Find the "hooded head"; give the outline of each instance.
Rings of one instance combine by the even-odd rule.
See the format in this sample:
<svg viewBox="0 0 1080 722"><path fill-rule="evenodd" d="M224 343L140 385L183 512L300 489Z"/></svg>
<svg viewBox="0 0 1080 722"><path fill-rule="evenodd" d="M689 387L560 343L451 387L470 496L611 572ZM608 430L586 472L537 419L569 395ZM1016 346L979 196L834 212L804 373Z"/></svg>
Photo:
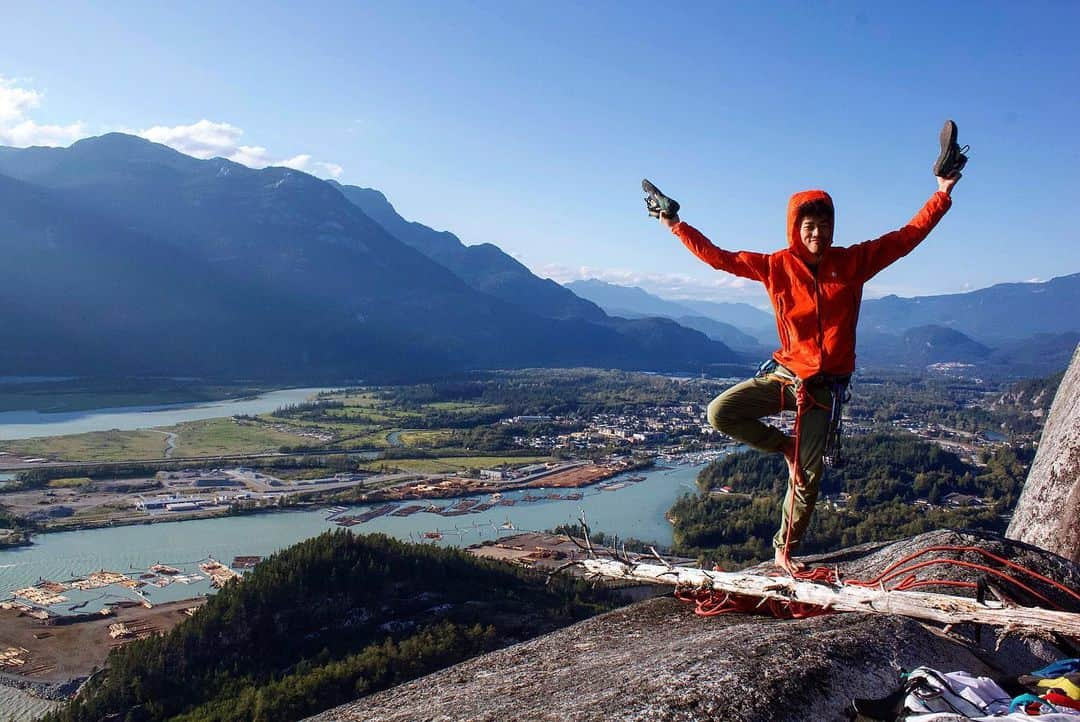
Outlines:
<svg viewBox="0 0 1080 722"><path fill-rule="evenodd" d="M794 194L789 201L788 212L788 244L792 252L808 263L816 264L832 242L832 225L834 218L834 209L832 200L827 192L820 190L809 190ZM827 220L827 228L812 224L815 226L804 241L803 217ZM812 240L819 250L816 256L807 246L807 241Z"/></svg>

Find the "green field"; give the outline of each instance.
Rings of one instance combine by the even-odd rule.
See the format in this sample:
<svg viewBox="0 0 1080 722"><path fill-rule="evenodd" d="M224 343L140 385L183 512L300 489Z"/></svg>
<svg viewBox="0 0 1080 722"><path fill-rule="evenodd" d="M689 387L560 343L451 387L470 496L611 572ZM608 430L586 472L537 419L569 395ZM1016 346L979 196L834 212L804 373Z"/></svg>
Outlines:
<svg viewBox="0 0 1080 722"><path fill-rule="evenodd" d="M144 460L165 458L166 434L148 430L124 431L113 430L63 436L6 441L0 442L0 450L22 457L43 457L52 460L109 462L127 460Z"/></svg>
<svg viewBox="0 0 1080 722"><path fill-rule="evenodd" d="M48 482L49 488L80 488L87 487L93 483L89 477L75 477L73 478L67 478L55 479Z"/></svg>
<svg viewBox="0 0 1080 722"><path fill-rule="evenodd" d="M411 399L394 400L391 389L352 389L319 395L313 402L282 410L280 415L264 414L255 419L227 417L189 422L157 429L99 432L0 443L0 450L24 457L41 457L56 461L83 462L147 461L174 458L252 454L275 452L283 447L319 449L323 447L347 450L387 449L392 446L454 454L463 435L457 427L470 420L496 417L504 410L503 406L471 400ZM245 386L211 386L197 382L145 379L111 381L86 379L48 383L37 383L0 388L0 408L44 409L53 410L221 399L256 393L268 389ZM397 462L401 468L415 467L426 472L459 471L506 462L499 457L446 458ZM387 436L398 432L401 444L389 444ZM541 457L515 457L522 464ZM171 451L166 458L170 434L175 434Z"/></svg>
<svg viewBox="0 0 1080 722"><path fill-rule="evenodd" d="M282 445L295 445L315 442L312 438L275 430L261 423L225 418L216 418L183 423L168 429L179 435L173 457L204 456L274 452Z"/></svg>
<svg viewBox="0 0 1080 722"><path fill-rule="evenodd" d="M168 433L176 433L178 438L172 457L229 455L277 451L280 446L312 443L312 438L275 430L260 423L238 420L226 417L184 423L159 430L107 431L72 435L0 442L0 450L22 457L40 457L61 461L110 462L133 460L159 460L165 458Z"/></svg>
<svg viewBox="0 0 1080 722"><path fill-rule="evenodd" d="M430 448L446 446L455 436L454 432L443 430L409 430L401 432L399 438L402 444L408 447Z"/></svg>

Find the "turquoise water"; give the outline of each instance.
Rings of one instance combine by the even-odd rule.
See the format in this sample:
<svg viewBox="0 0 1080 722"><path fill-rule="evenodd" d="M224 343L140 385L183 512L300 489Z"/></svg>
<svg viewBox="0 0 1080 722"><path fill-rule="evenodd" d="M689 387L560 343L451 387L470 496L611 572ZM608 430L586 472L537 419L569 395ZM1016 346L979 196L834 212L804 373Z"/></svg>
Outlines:
<svg viewBox="0 0 1080 722"><path fill-rule="evenodd" d="M159 561L198 574L197 563L211 556L229 565L235 556L263 556L330 529L338 528L321 508L316 510L275 512L265 514L54 533L37 535L32 546L0 551L0 598L6 597L12 590L36 583L39 579L66 580L104 568L136 576ZM423 511L406 517L383 516L351 528L357 533L382 532L400 539L463 547L516 532L500 528L508 522L518 531L540 531L578 520L583 509L592 529L640 539L666 546L672 543L671 527L663 516L680 494L694 492L694 482L701 465L660 468L643 473L646 479L609 492L596 488L508 492L502 497L520 499L514 506L496 506L485 512L448 518ZM71 600L53 608L63 614L68 606L88 601L103 603L118 598L136 598L131 591L115 585L102 589L64 593ZM187 585L176 583L164 588L144 587L151 601L166 601L193 597L210 591L207 581ZM564 495L578 490L584 494L582 500L519 501L524 495L540 496L550 491ZM424 540L424 533L437 531L444 535L439 541ZM345 514L362 512L372 506L351 507ZM446 507L459 499L433 501ZM80 611L99 608L91 603ZM611 482L626 480L627 474Z"/></svg>
<svg viewBox="0 0 1080 722"><path fill-rule="evenodd" d="M301 388L270 392L256 397L199 404L176 404L152 406L109 408L73 412L45 413L24 410L0 412L0 440L6 440L65 435L108 430L132 430L172 425L183 422L245 414L253 415L270 412L280 407L303 402L318 392L329 390L321 388Z"/></svg>

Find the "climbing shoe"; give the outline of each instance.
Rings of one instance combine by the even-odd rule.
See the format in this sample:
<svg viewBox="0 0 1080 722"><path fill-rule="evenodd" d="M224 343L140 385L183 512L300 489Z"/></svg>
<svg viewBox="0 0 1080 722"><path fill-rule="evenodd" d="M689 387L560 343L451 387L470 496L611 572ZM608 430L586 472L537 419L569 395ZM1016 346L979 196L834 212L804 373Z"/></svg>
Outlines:
<svg viewBox="0 0 1080 722"><path fill-rule="evenodd" d="M650 216L658 219L662 214L669 217L676 217L680 208L679 202L666 196L654 185L646 179L642 181L642 187L646 194L645 201L647 210Z"/></svg>
<svg viewBox="0 0 1080 722"><path fill-rule="evenodd" d="M960 173L964 167L968 159L965 154L970 146L959 146L957 142L957 127L954 121L947 119L940 135L941 152L933 167L934 176L946 178L951 178Z"/></svg>

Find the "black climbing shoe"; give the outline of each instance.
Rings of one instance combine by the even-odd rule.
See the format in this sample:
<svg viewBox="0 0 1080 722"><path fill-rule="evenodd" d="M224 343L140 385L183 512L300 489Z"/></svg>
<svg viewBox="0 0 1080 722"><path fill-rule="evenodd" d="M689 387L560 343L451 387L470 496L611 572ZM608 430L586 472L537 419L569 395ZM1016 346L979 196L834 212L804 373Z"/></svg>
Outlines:
<svg viewBox="0 0 1080 722"><path fill-rule="evenodd" d="M940 135L941 152L933 167L934 175L945 178L951 178L959 174L964 167L968 159L965 154L970 146L959 146L957 142L957 127L954 121L947 119Z"/></svg>
<svg viewBox="0 0 1080 722"><path fill-rule="evenodd" d="M647 210L650 216L655 218L659 218L661 214L676 219L680 206L678 202L666 196L654 185L648 179L642 180L642 187L646 194L645 201Z"/></svg>

